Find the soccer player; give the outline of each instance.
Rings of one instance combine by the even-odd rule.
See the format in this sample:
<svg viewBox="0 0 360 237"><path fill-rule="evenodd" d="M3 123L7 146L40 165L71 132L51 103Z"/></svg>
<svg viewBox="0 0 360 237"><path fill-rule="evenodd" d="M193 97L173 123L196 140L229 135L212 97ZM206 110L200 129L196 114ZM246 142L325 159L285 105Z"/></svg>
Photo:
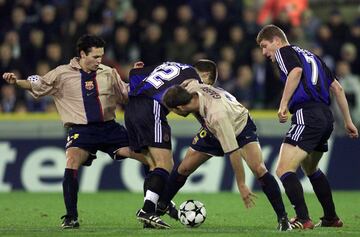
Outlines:
<svg viewBox="0 0 360 237"><path fill-rule="evenodd" d="M62 216L62 228L79 228L77 205L78 187L78 170L81 165L90 166L98 150L108 153L115 160L132 157L146 164L152 165L140 154L133 153L129 148L129 141L126 129L121 125L115 122L115 112L117 103L126 103L128 99L128 85L122 81L116 70L101 64L105 43L100 37L89 35L83 35L77 42L78 57L73 58L68 65L60 65L43 76L35 75L30 76L25 80L18 80L14 73L4 73L3 78L9 83L27 90L36 98L48 95L52 96L63 123L68 130L66 149L66 167L63 182L63 195L66 208L66 215Z"/></svg>
<svg viewBox="0 0 360 237"><path fill-rule="evenodd" d="M174 112L185 117L191 112L195 115L203 127L200 132L196 135L184 159L177 168L175 168L171 174L167 188L161 199L161 202L167 203L172 199L185 183L189 175L195 171L199 166L213 156L225 156L229 157L234 171L239 191L246 207L252 207L254 195L245 184L245 177L242 162L242 156L247 164L258 179L265 193L277 215L278 221L278 229L281 231L292 230L290 226L282 199L279 187L274 177L268 172L262 159L261 150L256 132L256 127L251 118L247 109L243 106L230 94L224 90L192 81L188 83L186 82L179 86L175 86L167 90L163 97L163 101L166 106Z"/></svg>
<svg viewBox="0 0 360 237"><path fill-rule="evenodd" d="M284 32L278 27L274 25L267 25L261 29L256 39L264 55L277 64L280 71L281 78L285 85L278 112L279 123L285 123L288 119L288 110L292 114L291 125L281 146L276 173L280 179L287 195L296 212L296 218L291 220L293 228L311 229L315 226L310 218L304 198L303 189L295 172L301 166L304 172L309 178L315 193L324 211L324 216L320 218L320 222L315 227L342 227L343 223L336 213L329 182L323 172L318 168L318 164L324 152L328 150L327 142L333 130L333 115L329 108L330 102L330 91L332 91L343 115L346 131L351 138L358 138L358 131L351 119L344 90L324 62L315 54L294 45L290 45Z"/></svg>
<svg viewBox="0 0 360 237"><path fill-rule="evenodd" d="M166 62L159 65L146 67L140 62L136 63L129 76L130 82L129 102L125 108L125 123L128 130L130 146L135 152L141 152L147 155L153 159L155 167L146 177L144 183L145 194L143 207L136 214L138 220L144 223L144 227L163 228L171 228L156 213L157 205L159 197L162 193L168 179L169 173L173 167L173 161L171 147L171 131L166 118L169 111L161 102L162 95L168 88L174 85L179 84L189 79L201 82L201 78L216 78L217 72L215 63L209 60L199 60L194 66L173 62Z"/></svg>

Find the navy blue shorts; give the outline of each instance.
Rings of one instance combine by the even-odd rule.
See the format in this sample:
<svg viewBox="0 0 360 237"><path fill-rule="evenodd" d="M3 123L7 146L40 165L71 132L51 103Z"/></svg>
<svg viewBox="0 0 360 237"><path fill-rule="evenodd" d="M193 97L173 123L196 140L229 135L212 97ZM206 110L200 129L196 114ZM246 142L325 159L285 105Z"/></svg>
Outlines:
<svg viewBox="0 0 360 237"><path fill-rule="evenodd" d="M171 150L171 130L166 117L168 111L165 107L155 100L147 97L137 96L136 97L130 96L129 101L125 108L125 124L128 131L130 148L136 152L140 152L145 149L145 151L149 147L163 148Z"/></svg>
<svg viewBox="0 0 360 237"><path fill-rule="evenodd" d="M219 141L209 130L205 128L201 128L199 133L195 136L192 142L191 147L192 149L214 156L224 156L224 152ZM249 115L247 123L242 132L236 137L240 149L241 148L251 142L258 142L258 137L256 131L256 126L252 120Z"/></svg>
<svg viewBox="0 0 360 237"><path fill-rule="evenodd" d="M117 156L116 152L120 147L129 147L129 140L127 132L125 127L112 120L112 121L93 123L85 125L73 125L69 128L68 132L67 143L65 148L75 147L82 148L90 153L88 160L82 165L91 166L92 160L96 158L96 152L99 150L109 154L110 157L114 159L121 159L126 157Z"/></svg>
<svg viewBox="0 0 360 237"><path fill-rule="evenodd" d="M291 119L292 123L290 128L283 142L299 147L308 153L310 153L313 151L324 152L328 151L328 146L327 142L333 130L333 123L334 121L332 113L328 106L324 104L320 103L308 103L296 109Z"/></svg>

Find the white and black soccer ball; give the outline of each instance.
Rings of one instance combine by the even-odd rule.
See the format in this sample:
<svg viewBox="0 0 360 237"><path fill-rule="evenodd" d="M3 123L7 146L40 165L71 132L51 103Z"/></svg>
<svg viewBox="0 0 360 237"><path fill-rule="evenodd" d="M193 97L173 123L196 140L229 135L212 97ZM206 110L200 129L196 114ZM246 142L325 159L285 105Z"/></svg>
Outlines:
<svg viewBox="0 0 360 237"><path fill-rule="evenodd" d="M188 227L197 227L201 225L205 220L207 215L206 210L204 204L198 201L194 200L188 200L184 202L179 206L178 217L180 222L184 225Z"/></svg>

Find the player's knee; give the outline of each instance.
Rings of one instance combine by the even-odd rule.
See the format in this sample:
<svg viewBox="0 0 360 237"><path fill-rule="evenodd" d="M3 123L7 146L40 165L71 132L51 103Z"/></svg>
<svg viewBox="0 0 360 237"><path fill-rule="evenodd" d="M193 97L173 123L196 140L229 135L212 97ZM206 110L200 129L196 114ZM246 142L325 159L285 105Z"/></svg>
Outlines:
<svg viewBox="0 0 360 237"><path fill-rule="evenodd" d="M192 170L188 167L187 167L184 165L180 164L177 171L178 171L178 173L185 176L189 176L192 172Z"/></svg>
<svg viewBox="0 0 360 237"><path fill-rule="evenodd" d="M260 163L256 165L252 170L252 171L257 178L261 177L268 171L264 164L262 163Z"/></svg>
<svg viewBox="0 0 360 237"><path fill-rule="evenodd" d="M279 164L276 170L276 174L279 179L285 172L286 174L286 170L284 166L280 165Z"/></svg>
<svg viewBox="0 0 360 237"><path fill-rule="evenodd" d="M309 176L313 174L317 171L317 167L310 167L302 166L302 169L306 176Z"/></svg>
<svg viewBox="0 0 360 237"><path fill-rule="evenodd" d="M80 167L80 163L79 165L78 162L76 158L72 156L67 156L66 161L66 168L77 169Z"/></svg>
<svg viewBox="0 0 360 237"><path fill-rule="evenodd" d="M155 162L156 164L154 165L158 168L162 168L168 171L169 173L173 169L174 163L172 159L159 159Z"/></svg>

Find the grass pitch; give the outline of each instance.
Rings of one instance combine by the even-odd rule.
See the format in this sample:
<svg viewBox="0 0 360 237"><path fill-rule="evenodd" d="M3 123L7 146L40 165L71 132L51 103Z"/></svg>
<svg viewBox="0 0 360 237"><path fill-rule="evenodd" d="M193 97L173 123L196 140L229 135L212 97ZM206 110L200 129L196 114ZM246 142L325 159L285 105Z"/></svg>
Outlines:
<svg viewBox="0 0 360 237"><path fill-rule="evenodd" d="M173 227L169 230L159 230L143 229L141 224L135 219L135 213L142 205L142 193L117 192L79 193L79 211L80 229L72 230L61 230L59 217L64 214L64 205L61 193L37 193L13 192L11 193L0 193L0 236L107 236L184 236L188 237L197 236L249 236L253 237L286 236L324 236L328 237L339 236L360 236L360 192L335 192L334 197L337 207L337 211L345 223L344 228L320 228L312 230L302 231L297 230L292 232L280 233L276 230L276 219L271 207L263 193L257 193L258 197L256 207L248 210L244 208L239 194L235 193L201 194L180 194L174 199L177 204L189 199L199 200L205 204L207 211L207 218L204 224L197 228L186 228L178 222L172 220L167 217L162 218ZM307 194L306 199L312 217L315 223L322 214L321 208L314 194ZM295 214L284 194L286 206L290 217Z"/></svg>

